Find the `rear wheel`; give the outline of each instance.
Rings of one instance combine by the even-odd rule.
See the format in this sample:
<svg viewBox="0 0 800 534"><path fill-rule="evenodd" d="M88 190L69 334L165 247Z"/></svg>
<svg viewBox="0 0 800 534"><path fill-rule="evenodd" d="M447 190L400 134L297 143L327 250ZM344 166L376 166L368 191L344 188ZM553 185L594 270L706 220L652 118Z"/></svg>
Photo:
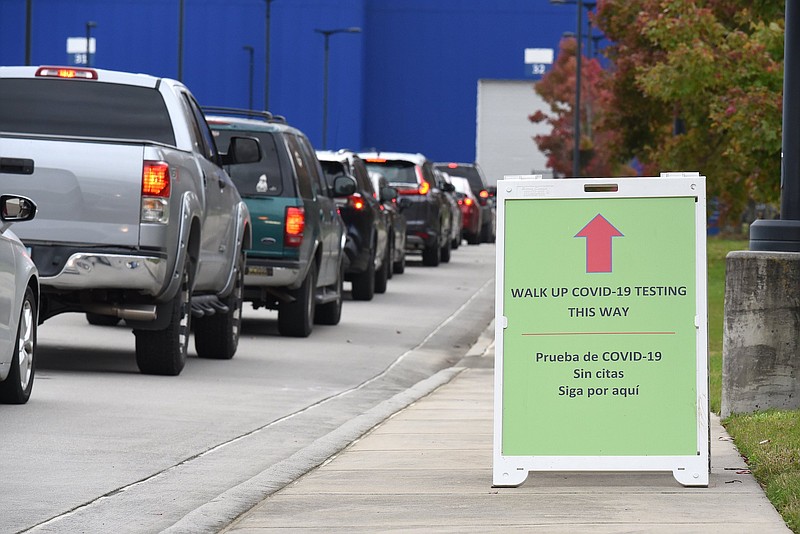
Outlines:
<svg viewBox="0 0 800 534"><path fill-rule="evenodd" d="M441 262L446 263L450 262L451 256L451 241L448 239L445 244L441 249L441 253L440 256Z"/></svg>
<svg viewBox="0 0 800 534"><path fill-rule="evenodd" d="M120 318L113 316L102 315L94 313L88 313L87 311L86 316L87 322L90 324L100 326L115 326L120 322Z"/></svg>
<svg viewBox="0 0 800 534"><path fill-rule="evenodd" d="M185 365L191 324L191 312L190 308L191 292L191 269L192 263L188 259L185 263L180 286L178 293L170 304L169 311L170 317L168 326L162 330L134 330L136 341L136 361L141 372L147 374L175 376L180 374Z"/></svg>
<svg viewBox="0 0 800 534"><path fill-rule="evenodd" d="M403 274L405 270L406 259L405 254L403 250L401 258L393 263L393 272L396 274Z"/></svg>
<svg viewBox="0 0 800 534"><path fill-rule="evenodd" d="M336 298L332 301L316 306L314 321L318 324L329 325L337 325L340 321L342 308L342 304L344 268L343 264L340 263L338 275L335 287L337 293Z"/></svg>
<svg viewBox="0 0 800 534"><path fill-rule="evenodd" d="M237 350L240 334L244 280L245 255L243 249L237 258L234 276L234 286L230 294L220 301L229 309L225 313L218 311L212 315L196 319L194 331L195 341L195 348L199 357L217 359L231 359Z"/></svg>
<svg viewBox="0 0 800 534"><path fill-rule="evenodd" d="M373 299L375 291L375 260L374 250L367 264L367 268L361 273L354 275L352 279L352 296L354 300L368 301Z"/></svg>
<svg viewBox="0 0 800 534"><path fill-rule="evenodd" d="M375 279L375 293L382 294L386 292L388 283L389 273L391 269L390 264L390 255L389 257L390 250L388 244L387 245L380 269L376 272Z"/></svg>
<svg viewBox="0 0 800 534"><path fill-rule="evenodd" d="M306 337L310 335L313 327L315 312L315 297L317 274L316 263L312 260L305 279L300 287L289 292L294 299L292 302L281 302L278 311L278 329L281 336L296 337Z"/></svg>
<svg viewBox="0 0 800 534"><path fill-rule="evenodd" d="M468 233L466 237L467 243L471 245L479 245L481 242L481 237L480 232L475 232L477 233Z"/></svg>
<svg viewBox="0 0 800 534"><path fill-rule="evenodd" d="M32 390L35 371L35 356L37 325L37 305L35 296L32 289L28 286L24 296L17 333L17 337L8 375L4 381L0 382L0 402L10 404L23 404L27 402Z"/></svg>
<svg viewBox="0 0 800 534"><path fill-rule="evenodd" d="M423 265L428 266L438 266L441 260L441 249L438 245L438 242L424 248L422 253L422 257Z"/></svg>

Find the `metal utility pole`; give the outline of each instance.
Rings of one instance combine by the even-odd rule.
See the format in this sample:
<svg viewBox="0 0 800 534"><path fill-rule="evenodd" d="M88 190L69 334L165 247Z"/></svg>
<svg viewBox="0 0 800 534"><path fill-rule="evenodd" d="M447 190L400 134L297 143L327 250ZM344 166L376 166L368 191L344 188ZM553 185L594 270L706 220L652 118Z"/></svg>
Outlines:
<svg viewBox="0 0 800 534"><path fill-rule="evenodd" d="M786 0L785 18L784 71L783 94L783 125L781 175L781 220L757 220L750 227L750 251L773 251L800 252L800 96L800 19L800 0Z"/></svg>
<svg viewBox="0 0 800 534"><path fill-rule="evenodd" d="M323 77L323 106L322 129L322 150L327 149L327 123L328 101L328 83L329 61L329 39L331 35L339 33L360 33L362 28L356 27L326 30L316 29L314 31L324 36L324 54Z"/></svg>

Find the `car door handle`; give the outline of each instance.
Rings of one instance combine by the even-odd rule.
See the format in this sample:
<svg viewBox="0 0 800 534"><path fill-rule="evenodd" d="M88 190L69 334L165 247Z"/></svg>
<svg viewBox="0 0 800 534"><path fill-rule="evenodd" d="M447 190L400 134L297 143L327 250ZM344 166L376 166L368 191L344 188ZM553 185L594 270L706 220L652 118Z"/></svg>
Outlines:
<svg viewBox="0 0 800 534"><path fill-rule="evenodd" d="M32 175L34 171L34 160L23 158L10 158L6 157L4 158L0 158L0 172L4 173L13 174Z"/></svg>

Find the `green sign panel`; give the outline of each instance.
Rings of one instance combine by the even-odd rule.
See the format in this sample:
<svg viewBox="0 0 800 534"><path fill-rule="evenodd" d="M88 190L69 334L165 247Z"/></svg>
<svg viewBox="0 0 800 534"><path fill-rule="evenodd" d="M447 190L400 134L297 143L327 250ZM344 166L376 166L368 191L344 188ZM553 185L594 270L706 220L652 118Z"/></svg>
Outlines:
<svg viewBox="0 0 800 534"><path fill-rule="evenodd" d="M705 365L706 351L698 348L705 339L705 306L705 279L698 268L698 249L705 250L705 228L698 229L698 190L689 184L705 185L698 176L693 179L630 179L632 192L619 185L614 193L588 193L571 180L503 181L497 186L514 190L511 195L501 195L502 244L498 251L499 346L501 350L496 381L496 459L522 458L515 471L535 470L541 458L555 459L544 466L579 470L608 469L686 470L680 459L707 458L707 392L697 371ZM525 182L550 185L545 195L542 186L525 186ZM559 194L559 182L571 182ZM696 479L707 482L707 470ZM581 185L592 185L592 180L580 180ZM705 412L705 424L697 419ZM668 193L658 193L664 184Z"/></svg>

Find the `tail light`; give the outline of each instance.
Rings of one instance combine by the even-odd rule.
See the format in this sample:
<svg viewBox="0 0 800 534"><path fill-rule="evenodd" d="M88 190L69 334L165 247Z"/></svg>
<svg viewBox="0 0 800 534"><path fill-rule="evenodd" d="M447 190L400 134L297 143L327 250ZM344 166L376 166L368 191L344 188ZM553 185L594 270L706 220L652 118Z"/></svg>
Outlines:
<svg viewBox="0 0 800 534"><path fill-rule="evenodd" d="M303 207L288 206L286 210L284 238L284 245L288 247L299 247L302 243L304 234L305 216Z"/></svg>
<svg viewBox="0 0 800 534"><path fill-rule="evenodd" d="M487 204L487 200L490 196L488 191L484 189L480 191L479 196L479 201L481 206L485 206Z"/></svg>
<svg viewBox="0 0 800 534"><path fill-rule="evenodd" d="M348 206L357 211L363 210L365 206L365 201L363 197L358 193L356 193L346 198Z"/></svg>
<svg viewBox="0 0 800 534"><path fill-rule="evenodd" d="M96 71L92 69L65 67L41 67L36 71L35 76L40 77L50 77L72 79L88 79L95 80L99 78Z"/></svg>
<svg viewBox="0 0 800 534"><path fill-rule="evenodd" d="M162 161L145 161L143 167L141 193L142 197L141 222L148 222L167 223L169 219L168 202L171 180L169 164Z"/></svg>
<svg viewBox="0 0 800 534"><path fill-rule="evenodd" d="M473 200L470 198L465 198L463 201L463 202L466 206L470 206L473 204Z"/></svg>

